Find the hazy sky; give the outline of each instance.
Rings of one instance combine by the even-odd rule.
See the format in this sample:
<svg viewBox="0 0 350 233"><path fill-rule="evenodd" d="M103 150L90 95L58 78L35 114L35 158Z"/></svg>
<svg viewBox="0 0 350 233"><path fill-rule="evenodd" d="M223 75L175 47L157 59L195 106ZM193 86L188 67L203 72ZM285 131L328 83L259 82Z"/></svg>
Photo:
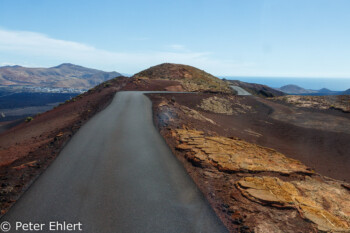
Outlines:
<svg viewBox="0 0 350 233"><path fill-rule="evenodd" d="M15 64L45 67L54 66L64 62L68 62L109 71L113 70L131 74L160 63L169 62L188 64L205 70L216 75L257 76L346 77L350 78L350 0L213 0L209 1L189 0L98 0L94 1L80 0L0 0L0 65Z"/></svg>

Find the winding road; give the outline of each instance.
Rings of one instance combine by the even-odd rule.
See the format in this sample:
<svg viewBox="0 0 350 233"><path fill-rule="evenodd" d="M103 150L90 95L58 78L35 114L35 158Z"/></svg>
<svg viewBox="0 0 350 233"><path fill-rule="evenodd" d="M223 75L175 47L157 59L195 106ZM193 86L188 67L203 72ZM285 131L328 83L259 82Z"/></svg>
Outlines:
<svg viewBox="0 0 350 233"><path fill-rule="evenodd" d="M242 88L238 86L231 85L230 87L235 90L237 91L237 95L244 95L242 96L246 95L250 95L252 94Z"/></svg>
<svg viewBox="0 0 350 233"><path fill-rule="evenodd" d="M8 221L12 226L11 232L21 232L15 230L15 222L19 221L23 223L41 223L45 224L41 232L49 232L48 225L50 221L56 221L70 223L82 223L82 232L100 233L131 232L227 232L226 228L222 224L183 167L170 150L154 126L152 116L151 101L141 92L119 92L108 107L88 121L74 136L57 158L26 192L0 221Z"/></svg>

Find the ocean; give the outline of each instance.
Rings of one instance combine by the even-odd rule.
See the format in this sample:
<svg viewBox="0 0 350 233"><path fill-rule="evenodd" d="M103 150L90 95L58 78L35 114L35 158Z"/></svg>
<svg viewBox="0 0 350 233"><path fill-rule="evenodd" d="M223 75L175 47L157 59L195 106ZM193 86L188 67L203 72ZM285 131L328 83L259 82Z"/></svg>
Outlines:
<svg viewBox="0 0 350 233"><path fill-rule="evenodd" d="M344 91L350 88L350 78L293 78L263 77L249 77L229 76L224 77L219 77L234 80L238 80L251 83L255 83L267 85L274 88L278 88L285 85L292 84L297 85L303 88L308 89L317 90L325 88L335 91Z"/></svg>

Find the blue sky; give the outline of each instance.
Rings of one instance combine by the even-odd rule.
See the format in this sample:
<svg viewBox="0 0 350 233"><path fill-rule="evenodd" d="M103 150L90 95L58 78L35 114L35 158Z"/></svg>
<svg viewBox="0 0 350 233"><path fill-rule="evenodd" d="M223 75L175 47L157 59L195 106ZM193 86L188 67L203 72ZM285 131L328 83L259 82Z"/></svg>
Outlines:
<svg viewBox="0 0 350 233"><path fill-rule="evenodd" d="M188 64L205 70L216 75L248 76L307 77L350 77L350 1L346 0L221 0L214 1L200 0L150 0L146 1L134 0L101 0L97 1L65 0L0 0L0 65L17 64L26 66L47 67L54 66L64 62L68 62L109 71L113 70L131 74L160 63L169 62Z"/></svg>

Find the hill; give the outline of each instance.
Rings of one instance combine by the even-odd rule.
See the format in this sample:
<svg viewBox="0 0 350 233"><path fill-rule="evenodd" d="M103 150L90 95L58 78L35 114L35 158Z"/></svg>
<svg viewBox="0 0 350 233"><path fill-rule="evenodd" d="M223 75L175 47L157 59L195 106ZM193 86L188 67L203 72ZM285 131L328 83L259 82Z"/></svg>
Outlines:
<svg viewBox="0 0 350 233"><path fill-rule="evenodd" d="M308 94L314 93L318 92L316 91L305 89L299 86L290 84L288 85L282 86L279 90L285 93L290 94Z"/></svg>
<svg viewBox="0 0 350 233"><path fill-rule="evenodd" d="M277 90L265 85L252 83L243 82L238 80L227 80L227 82L231 85L233 85L238 86L244 89L254 95L262 97L274 97L283 96L286 94L281 91Z"/></svg>
<svg viewBox="0 0 350 233"><path fill-rule="evenodd" d="M329 94L335 92L326 88L323 88L317 91L320 93Z"/></svg>
<svg viewBox="0 0 350 233"><path fill-rule="evenodd" d="M233 93L233 91L226 82L204 71L191 66L178 64L164 63L159 65L151 67L134 75L133 78L138 79L167 80L179 82L186 91L209 91L227 93Z"/></svg>
<svg viewBox="0 0 350 233"><path fill-rule="evenodd" d="M30 68L19 66L8 66L0 67L0 85L7 86L11 86L15 85L24 86L47 87L54 88L65 88L88 89L93 87L105 81L122 75L116 72L106 72L99 70L87 68L69 63L65 63L58 66L53 67L49 68Z"/></svg>

